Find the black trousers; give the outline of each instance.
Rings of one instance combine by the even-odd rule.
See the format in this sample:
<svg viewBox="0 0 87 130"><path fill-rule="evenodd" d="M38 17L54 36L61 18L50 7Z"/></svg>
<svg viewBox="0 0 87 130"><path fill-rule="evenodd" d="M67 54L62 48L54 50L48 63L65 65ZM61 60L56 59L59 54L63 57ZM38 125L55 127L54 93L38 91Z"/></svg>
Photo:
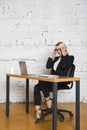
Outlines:
<svg viewBox="0 0 87 130"><path fill-rule="evenodd" d="M53 86L52 88L53 84L54 83L48 82L39 81L39 83L34 86L34 104L37 105L41 105L41 91L42 91L45 98L49 97L50 96L49 93L53 91ZM58 90L62 89L67 86L66 83L58 83Z"/></svg>

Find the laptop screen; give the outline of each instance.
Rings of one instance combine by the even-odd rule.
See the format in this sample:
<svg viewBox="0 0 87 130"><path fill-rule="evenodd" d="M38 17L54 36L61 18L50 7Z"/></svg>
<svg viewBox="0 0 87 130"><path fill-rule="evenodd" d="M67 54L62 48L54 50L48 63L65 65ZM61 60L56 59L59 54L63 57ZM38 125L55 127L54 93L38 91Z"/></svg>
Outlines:
<svg viewBox="0 0 87 130"><path fill-rule="evenodd" d="M24 61L19 61L20 70L22 75L28 75L27 71L26 62Z"/></svg>

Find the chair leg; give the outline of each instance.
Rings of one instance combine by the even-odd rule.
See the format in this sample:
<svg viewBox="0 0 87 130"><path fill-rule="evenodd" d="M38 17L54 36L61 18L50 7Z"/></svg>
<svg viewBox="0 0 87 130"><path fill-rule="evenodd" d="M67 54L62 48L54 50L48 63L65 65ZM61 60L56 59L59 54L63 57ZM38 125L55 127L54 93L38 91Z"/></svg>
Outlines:
<svg viewBox="0 0 87 130"><path fill-rule="evenodd" d="M45 108L47 109L42 109L42 114L43 112L44 116L46 116L52 113L53 113L53 109L51 109ZM58 115L59 121L63 122L64 120L64 116L57 108L57 113L59 116Z"/></svg>
<svg viewBox="0 0 87 130"><path fill-rule="evenodd" d="M62 112L65 112L69 114L71 118L72 116L73 118L73 113L71 111L62 109L57 109L57 114L59 115L58 118L59 116L59 121L62 122L64 121L64 114L63 116ZM52 107L51 109L45 108L47 109L43 109L42 111L44 115L45 116L46 116L52 113L53 111Z"/></svg>
<svg viewBox="0 0 87 130"><path fill-rule="evenodd" d="M73 113L71 111L62 109L58 109L59 112L65 112L69 114L71 118L72 116L73 118Z"/></svg>
<svg viewBox="0 0 87 130"><path fill-rule="evenodd" d="M53 109L51 108L45 108L47 109L42 109L42 111L44 115L45 116L46 116L52 113L53 111Z"/></svg>
<svg viewBox="0 0 87 130"><path fill-rule="evenodd" d="M59 116L59 121L62 122L64 121L64 115L60 112L59 111L57 108L57 113Z"/></svg>

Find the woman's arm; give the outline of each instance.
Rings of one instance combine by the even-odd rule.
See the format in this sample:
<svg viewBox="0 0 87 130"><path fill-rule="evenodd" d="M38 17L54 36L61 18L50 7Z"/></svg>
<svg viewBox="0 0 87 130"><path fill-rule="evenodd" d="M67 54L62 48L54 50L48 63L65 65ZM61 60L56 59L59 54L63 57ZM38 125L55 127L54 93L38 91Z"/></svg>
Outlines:
<svg viewBox="0 0 87 130"><path fill-rule="evenodd" d="M54 64L54 60L53 59L49 57L46 64L46 68L48 69L52 68L53 64Z"/></svg>
<svg viewBox="0 0 87 130"><path fill-rule="evenodd" d="M60 60L61 69L67 69L72 65L74 60L74 56L70 56L69 55L65 56L61 56L61 62Z"/></svg>
<svg viewBox="0 0 87 130"><path fill-rule="evenodd" d="M60 57L55 57L54 61L53 59L49 57L46 64L46 68L48 69L53 68L54 62Z"/></svg>

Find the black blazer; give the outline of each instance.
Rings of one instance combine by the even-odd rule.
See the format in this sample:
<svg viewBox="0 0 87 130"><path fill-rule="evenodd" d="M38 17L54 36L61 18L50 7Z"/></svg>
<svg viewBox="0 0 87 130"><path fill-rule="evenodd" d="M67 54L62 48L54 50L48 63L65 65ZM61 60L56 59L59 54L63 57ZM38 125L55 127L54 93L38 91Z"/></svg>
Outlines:
<svg viewBox="0 0 87 130"><path fill-rule="evenodd" d="M74 59L74 56L67 55L65 56L61 56L61 60L58 65L56 71L54 71L53 67L55 62L57 61L59 57L55 57L55 58L53 61L52 58L49 57L47 61L46 66L47 69L51 69L51 74L63 76L66 76L67 74L67 72L70 67L73 63Z"/></svg>

